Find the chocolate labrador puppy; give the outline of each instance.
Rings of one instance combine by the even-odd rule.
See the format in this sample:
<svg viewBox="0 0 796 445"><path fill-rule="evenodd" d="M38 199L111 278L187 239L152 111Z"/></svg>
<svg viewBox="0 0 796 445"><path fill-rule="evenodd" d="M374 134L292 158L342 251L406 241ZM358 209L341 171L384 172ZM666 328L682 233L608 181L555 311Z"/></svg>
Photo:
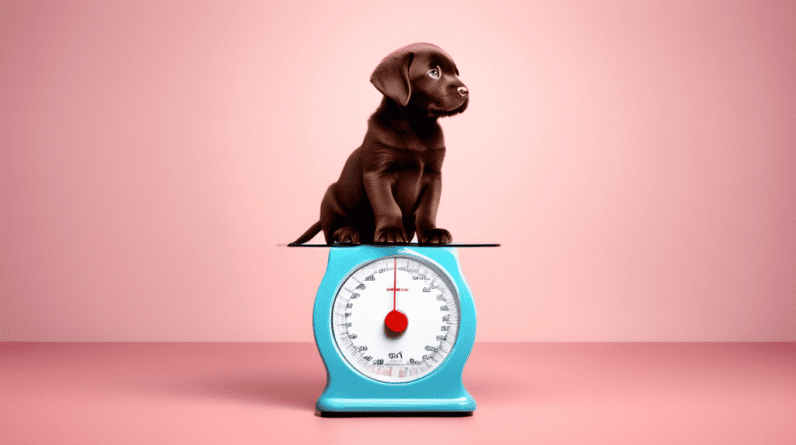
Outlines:
<svg viewBox="0 0 796 445"><path fill-rule="evenodd" d="M445 150L442 130L437 122L438 118L458 114L465 110L469 101L468 89L458 78L458 69L450 56L439 47L426 43L416 43L396 50L381 61L369 79L384 96L380 105L368 121L368 129L363 142L349 157L337 182L329 187L321 203L320 221L316 223L292 244L306 243L322 229L327 243L409 243L416 233L420 244L441 244L453 242L448 230L436 227L436 215L441 193L441 171Z"/></svg>

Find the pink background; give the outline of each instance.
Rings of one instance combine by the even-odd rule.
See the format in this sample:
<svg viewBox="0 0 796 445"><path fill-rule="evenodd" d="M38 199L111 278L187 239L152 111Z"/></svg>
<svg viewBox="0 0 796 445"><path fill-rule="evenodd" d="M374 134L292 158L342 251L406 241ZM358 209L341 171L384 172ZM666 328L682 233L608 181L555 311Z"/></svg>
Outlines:
<svg viewBox="0 0 796 445"><path fill-rule="evenodd" d="M744 2L392 2L214 2L0 2L0 341L312 341L311 308L326 262L327 250L276 247L294 239L317 220L320 200L327 185L336 179L346 157L361 141L380 94L367 80L379 60L393 49L418 40L437 43L454 57L473 98L467 113L443 121L448 148L438 223L452 232L456 242L499 242L501 248L460 251L479 312L478 341L633 341L796 340L796 9L790 1Z"/></svg>

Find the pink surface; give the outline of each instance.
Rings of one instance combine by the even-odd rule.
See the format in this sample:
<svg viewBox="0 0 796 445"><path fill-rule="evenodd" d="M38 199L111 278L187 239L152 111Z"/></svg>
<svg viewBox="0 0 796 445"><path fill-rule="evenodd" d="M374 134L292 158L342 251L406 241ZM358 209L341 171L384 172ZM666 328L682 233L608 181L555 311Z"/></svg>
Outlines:
<svg viewBox="0 0 796 445"><path fill-rule="evenodd" d="M465 369L464 383L479 404L472 418L322 418L314 416L314 403L325 384L325 371L313 343L190 343L186 344L138 343L0 343L0 444L59 443L104 444L151 443L258 443L371 444L381 442L483 444L487 443L734 444L796 444L796 348L795 344L757 343L478 343Z"/></svg>
<svg viewBox="0 0 796 445"><path fill-rule="evenodd" d="M401 2L221 2L68 1L9 1L0 8L0 340L311 341L311 304L325 266L325 252L279 248L317 220L321 195L365 134L365 121L381 98L368 80L373 67L390 51L416 40L437 43L453 56L473 97L467 113L442 121L449 149L438 221L460 242L500 242L500 249L461 252L479 311L479 341L712 340L796 340L796 186L796 5L786 1L741 1Z"/></svg>

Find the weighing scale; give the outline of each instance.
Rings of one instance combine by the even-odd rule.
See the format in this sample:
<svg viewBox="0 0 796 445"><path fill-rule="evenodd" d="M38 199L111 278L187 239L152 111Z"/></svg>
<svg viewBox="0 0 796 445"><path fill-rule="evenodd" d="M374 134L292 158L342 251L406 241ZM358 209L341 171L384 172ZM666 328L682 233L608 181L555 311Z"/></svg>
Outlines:
<svg viewBox="0 0 796 445"><path fill-rule="evenodd" d="M499 244L460 244L426 245L397 243L376 245L318 244L290 245L298 247L330 247L328 265L316 296L313 319L315 341L327 371L327 385L316 404L317 412L322 415L369 413L435 413L453 415L470 415L476 408L476 402L462 384L462 370L474 344L476 327L475 305L469 288L463 276L456 249L464 247L495 247Z"/></svg>

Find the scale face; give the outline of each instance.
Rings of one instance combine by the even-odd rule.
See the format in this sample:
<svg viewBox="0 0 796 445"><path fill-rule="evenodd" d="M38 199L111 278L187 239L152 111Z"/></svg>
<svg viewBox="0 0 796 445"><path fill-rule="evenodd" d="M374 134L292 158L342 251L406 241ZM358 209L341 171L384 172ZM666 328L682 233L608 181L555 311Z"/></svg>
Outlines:
<svg viewBox="0 0 796 445"><path fill-rule="evenodd" d="M450 278L434 264L413 256L401 255L390 255L360 266L343 283L336 295L332 307L332 334L338 351L356 370L368 377L381 382L408 382L416 380L434 371L446 358L455 343L459 328L460 305L458 293Z"/></svg>
<svg viewBox="0 0 796 445"><path fill-rule="evenodd" d="M462 370L474 343L476 323L474 301L462 274L455 247L361 245L353 247L331 247L327 269L316 298L313 316L315 340L327 370L327 386L315 406L320 413L371 412L414 412L471 413L477 406L462 384Z"/></svg>

